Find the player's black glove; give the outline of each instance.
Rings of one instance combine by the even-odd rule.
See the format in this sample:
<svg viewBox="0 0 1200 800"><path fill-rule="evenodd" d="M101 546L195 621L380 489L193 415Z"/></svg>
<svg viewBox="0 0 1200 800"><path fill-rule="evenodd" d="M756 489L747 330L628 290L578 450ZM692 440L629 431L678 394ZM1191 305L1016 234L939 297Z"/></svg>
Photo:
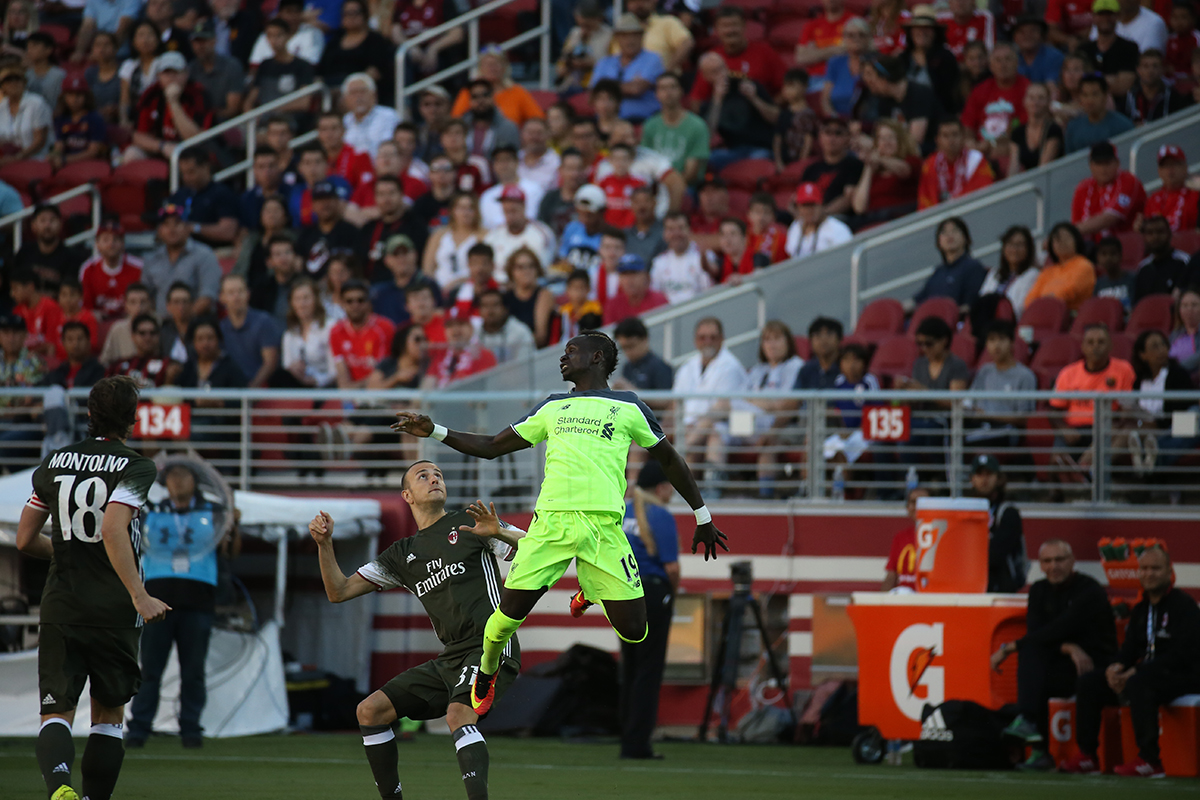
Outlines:
<svg viewBox="0 0 1200 800"><path fill-rule="evenodd" d="M697 525L693 539L691 553L696 553L699 546L703 544L704 559L708 561L710 557L715 560L717 556L716 545L727 552L730 552L726 544L726 535L717 529L714 523L710 522Z"/></svg>

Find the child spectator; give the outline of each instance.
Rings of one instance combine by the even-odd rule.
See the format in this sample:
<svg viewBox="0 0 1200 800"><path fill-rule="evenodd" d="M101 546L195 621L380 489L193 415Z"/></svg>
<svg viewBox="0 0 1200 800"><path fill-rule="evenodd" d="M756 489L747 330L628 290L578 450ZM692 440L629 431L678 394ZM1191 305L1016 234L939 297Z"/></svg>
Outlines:
<svg viewBox="0 0 1200 800"><path fill-rule="evenodd" d="M741 284L742 276L752 273L756 268L770 266L767 256L749 249L746 225L742 221L735 218L728 218L722 222L719 231L720 251L708 253L707 268L714 282L718 284L728 282L735 286Z"/></svg>
<svg viewBox="0 0 1200 800"><path fill-rule="evenodd" d="M840 373L835 380L833 391L855 391L860 397L835 401L830 404L837 413L831 421L832 425L845 429L827 437L824 443L824 457L826 461L838 463L855 463L869 447L869 443L863 438L861 427L861 416L864 403L861 393L880 390L880 386L876 376L867 372L868 355L864 346L857 343L843 345L839 357Z"/></svg>
<svg viewBox="0 0 1200 800"><path fill-rule="evenodd" d="M1200 33L1196 29L1196 10L1191 0L1174 0L1168 22L1170 32L1166 42L1164 56L1166 77L1172 81L1191 80L1193 53L1200 44Z"/></svg>
<svg viewBox="0 0 1200 800"><path fill-rule="evenodd" d="M617 144L611 148L608 159L612 167L612 173L598 182L606 197L605 222L614 227L622 229L632 226L635 220L631 204L632 193L635 189L647 185L644 181L629 173L634 157L634 150L626 144Z"/></svg>
<svg viewBox="0 0 1200 800"><path fill-rule="evenodd" d="M775 166L781 173L788 164L809 158L818 127L817 115L808 104L809 75L804 69L794 68L787 71L784 76L781 107L776 124L773 146Z"/></svg>
<svg viewBox="0 0 1200 800"><path fill-rule="evenodd" d="M94 98L86 80L76 74L64 82L54 121L55 143L48 158L56 170L68 163L82 160L102 158L106 151L107 130L105 122L95 110Z"/></svg>
<svg viewBox="0 0 1200 800"><path fill-rule="evenodd" d="M748 253L765 255L767 265L781 262L787 258L786 246L787 230L777 222L775 201L772 194L765 192L758 192L751 197L747 213L746 228L746 249Z"/></svg>
<svg viewBox="0 0 1200 800"><path fill-rule="evenodd" d="M60 321L53 335L53 340L56 350L56 357L61 361L66 360L68 355L63 342L63 328L67 323L76 322L83 324L88 330L90 342L98 349L99 345L98 332L98 324L94 315L87 309L83 307L83 296L81 286L74 277L68 277L60 284L57 297L61 313Z"/></svg>
<svg viewBox="0 0 1200 800"><path fill-rule="evenodd" d="M1136 273L1124 271L1122 265L1123 246L1117 237L1108 237L1097 243L1095 251L1096 266L1101 273L1096 281L1094 293L1096 297L1111 297L1120 300L1127 314L1131 309Z"/></svg>
<svg viewBox="0 0 1200 800"><path fill-rule="evenodd" d="M591 280L586 270L575 270L567 279L565 298L566 302L560 305L556 319L552 322L551 343L568 341L584 330L599 328L602 323L603 310L598 301L588 299L591 289Z"/></svg>

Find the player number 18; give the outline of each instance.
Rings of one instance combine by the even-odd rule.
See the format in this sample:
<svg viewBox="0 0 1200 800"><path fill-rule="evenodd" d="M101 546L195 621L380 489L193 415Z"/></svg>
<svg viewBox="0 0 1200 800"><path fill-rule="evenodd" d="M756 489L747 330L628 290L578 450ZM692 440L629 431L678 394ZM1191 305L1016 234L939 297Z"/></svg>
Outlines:
<svg viewBox="0 0 1200 800"><path fill-rule="evenodd" d="M64 540L70 540L72 536L84 542L93 543L101 541L101 524L107 499L107 486L101 477L90 477L75 487L76 475L69 474L56 477L53 482L60 484L58 493L59 513L59 522ZM92 534L87 533L86 521L89 515L92 519ZM71 513L72 488L75 511Z"/></svg>

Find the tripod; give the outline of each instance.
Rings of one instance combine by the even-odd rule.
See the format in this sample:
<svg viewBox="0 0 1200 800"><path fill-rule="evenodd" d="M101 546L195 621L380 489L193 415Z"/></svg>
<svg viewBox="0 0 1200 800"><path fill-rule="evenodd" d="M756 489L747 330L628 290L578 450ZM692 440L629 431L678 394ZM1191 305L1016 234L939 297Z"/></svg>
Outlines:
<svg viewBox="0 0 1200 800"><path fill-rule="evenodd" d="M706 741L711 715L716 704L719 719L717 731L717 740L722 743L728 742L730 702L736 686L745 611L748 607L753 613L755 627L759 632L771 674L783 692L787 710L794 725L795 717L786 674L777 661L767 633L761 607L751 592L750 562L738 562L731 566L734 588L722 626L722 631L714 659L712 676L699 733L700 741Z"/></svg>

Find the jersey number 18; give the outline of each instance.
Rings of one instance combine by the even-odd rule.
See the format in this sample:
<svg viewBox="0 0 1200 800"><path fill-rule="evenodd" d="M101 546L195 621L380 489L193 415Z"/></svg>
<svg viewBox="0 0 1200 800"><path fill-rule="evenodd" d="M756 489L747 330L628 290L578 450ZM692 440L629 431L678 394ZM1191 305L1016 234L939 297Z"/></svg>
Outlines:
<svg viewBox="0 0 1200 800"><path fill-rule="evenodd" d="M101 541L101 523L108 497L108 490L105 481L98 477L87 478L75 486L77 475L58 475L53 481L59 485L58 499L59 522L64 541L68 541L73 537L84 542L93 543ZM92 534L88 534L87 521L90 516Z"/></svg>

